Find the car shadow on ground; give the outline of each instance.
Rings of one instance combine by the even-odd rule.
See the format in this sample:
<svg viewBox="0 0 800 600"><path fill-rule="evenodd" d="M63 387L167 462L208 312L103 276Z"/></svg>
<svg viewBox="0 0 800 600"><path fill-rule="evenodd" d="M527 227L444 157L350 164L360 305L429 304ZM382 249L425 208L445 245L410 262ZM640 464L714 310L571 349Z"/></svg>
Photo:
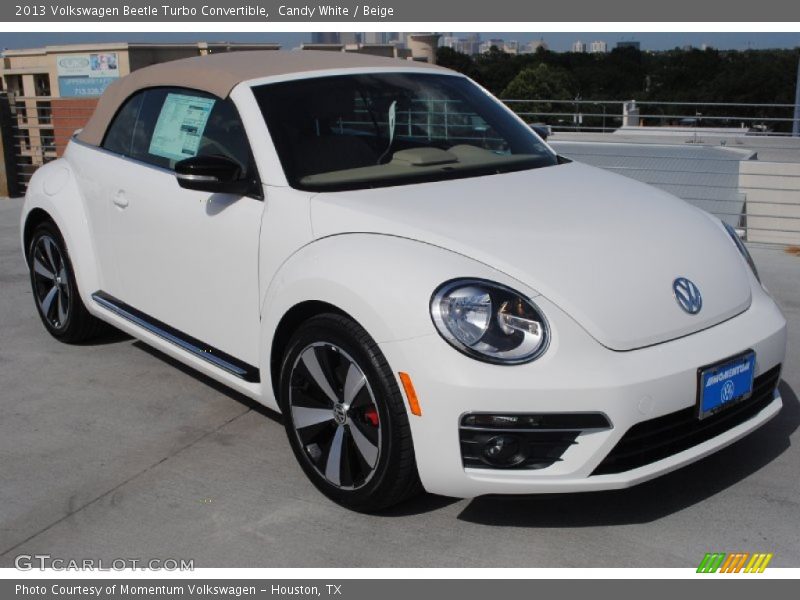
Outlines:
<svg viewBox="0 0 800 600"><path fill-rule="evenodd" d="M132 336L118 329L103 324L102 328L98 334L87 340L74 343L71 345L89 347L110 345L130 341L134 339Z"/></svg>
<svg viewBox="0 0 800 600"><path fill-rule="evenodd" d="M133 346L160 360L218 392L236 401L250 409L261 414L273 421L278 423L282 423L280 414L269 409L248 397L209 377L184 364L156 349L138 340L133 342Z"/></svg>
<svg viewBox="0 0 800 600"><path fill-rule="evenodd" d="M800 403L796 394L785 381L780 383L780 390L784 405L780 413L763 427L728 447L698 462L656 479L625 490L568 494L523 496L487 496L474 499L458 516L460 520L478 524L524 527L581 527L621 525L651 522L690 507L709 498L753 474L777 458L790 447L790 435L800 426Z"/></svg>
<svg viewBox="0 0 800 600"><path fill-rule="evenodd" d="M751 475L778 457L790 447L790 436L800 425L800 402L796 394L783 380L779 387L784 404L780 413L763 427L728 447L698 462L656 479L625 490L563 494L548 494L517 496L486 496L473 499L458 515L459 520L478 524L525 527L582 527L633 524L650 522L692 506L718 493ZM282 423L281 415L140 341L134 341L133 346L164 362L226 396L278 423ZM462 500L423 493L408 501L376 514L380 517L401 517L418 515L438 510ZM122 339L131 339L121 332Z"/></svg>

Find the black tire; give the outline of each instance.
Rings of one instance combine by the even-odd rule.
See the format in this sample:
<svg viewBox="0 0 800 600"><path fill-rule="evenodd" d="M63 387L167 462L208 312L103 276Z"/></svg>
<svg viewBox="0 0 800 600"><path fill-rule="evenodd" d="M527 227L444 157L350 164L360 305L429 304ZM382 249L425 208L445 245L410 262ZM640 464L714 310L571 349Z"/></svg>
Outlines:
<svg viewBox="0 0 800 600"><path fill-rule="evenodd" d="M105 328L104 323L91 315L87 310L80 297L71 261L63 238L55 224L51 222L44 222L36 227L32 234L28 248L28 265L32 290L37 311L47 331L58 340L67 343L76 343L88 340L102 332ZM48 301L48 293L53 295Z"/></svg>
<svg viewBox="0 0 800 600"><path fill-rule="evenodd" d="M338 504L359 512L375 512L402 502L421 490L415 459L409 423L404 401L390 367L377 345L363 328L351 319L337 314L323 314L310 319L298 328L289 343L282 362L279 384L279 400L289 441L297 459L307 476L320 491ZM328 383L328 393L318 383L321 377ZM318 421L308 426L309 414ZM339 404L338 409L330 395L335 394ZM340 448L338 461L334 450ZM326 421L325 410L331 412ZM353 386L347 374L352 374Z"/></svg>

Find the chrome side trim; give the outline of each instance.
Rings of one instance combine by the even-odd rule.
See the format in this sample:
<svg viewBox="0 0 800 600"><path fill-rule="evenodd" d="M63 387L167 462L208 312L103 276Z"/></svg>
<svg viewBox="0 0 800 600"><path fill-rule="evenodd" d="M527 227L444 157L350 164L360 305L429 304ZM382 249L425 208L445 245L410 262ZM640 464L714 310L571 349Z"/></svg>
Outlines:
<svg viewBox="0 0 800 600"><path fill-rule="evenodd" d="M243 362L217 349L143 313L108 294L99 290L92 294L92 298L97 304L134 324L227 372L246 381L256 383L260 381L260 376L258 368Z"/></svg>

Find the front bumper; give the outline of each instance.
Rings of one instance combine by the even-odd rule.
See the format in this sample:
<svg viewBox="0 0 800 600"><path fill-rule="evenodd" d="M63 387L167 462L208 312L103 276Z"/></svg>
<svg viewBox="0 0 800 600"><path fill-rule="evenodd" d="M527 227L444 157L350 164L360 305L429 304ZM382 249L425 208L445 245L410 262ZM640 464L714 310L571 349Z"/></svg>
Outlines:
<svg viewBox="0 0 800 600"><path fill-rule="evenodd" d="M466 498L489 494L558 493L626 488L674 470L710 454L749 434L778 413L783 403L777 391L752 416L712 438L645 465L618 473L592 474L632 426L695 405L698 369L750 348L756 352L756 377L783 363L786 346L786 321L775 304L763 290L756 288L750 308L742 314L709 329L679 339L635 351L619 352L607 349L588 335L578 324L542 296L535 300L547 316L552 328L552 342L546 354L531 364L516 366L497 366L475 361L454 350L436 334L380 345L394 371L405 371L411 376L420 402L422 417L409 414L420 478L428 492ZM536 470L464 468L462 460L458 425L463 414L474 412L511 413L541 413L602 412L613 425L610 429L581 433L555 464Z"/></svg>

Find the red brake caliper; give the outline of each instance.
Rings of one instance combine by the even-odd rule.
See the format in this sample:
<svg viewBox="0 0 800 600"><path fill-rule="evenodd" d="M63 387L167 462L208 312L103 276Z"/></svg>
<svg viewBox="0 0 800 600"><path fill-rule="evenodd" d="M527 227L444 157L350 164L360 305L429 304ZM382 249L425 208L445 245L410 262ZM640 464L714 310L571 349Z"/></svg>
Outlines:
<svg viewBox="0 0 800 600"><path fill-rule="evenodd" d="M377 410L374 406L369 406L364 412L364 418L374 427L378 427L379 422L379 418Z"/></svg>

